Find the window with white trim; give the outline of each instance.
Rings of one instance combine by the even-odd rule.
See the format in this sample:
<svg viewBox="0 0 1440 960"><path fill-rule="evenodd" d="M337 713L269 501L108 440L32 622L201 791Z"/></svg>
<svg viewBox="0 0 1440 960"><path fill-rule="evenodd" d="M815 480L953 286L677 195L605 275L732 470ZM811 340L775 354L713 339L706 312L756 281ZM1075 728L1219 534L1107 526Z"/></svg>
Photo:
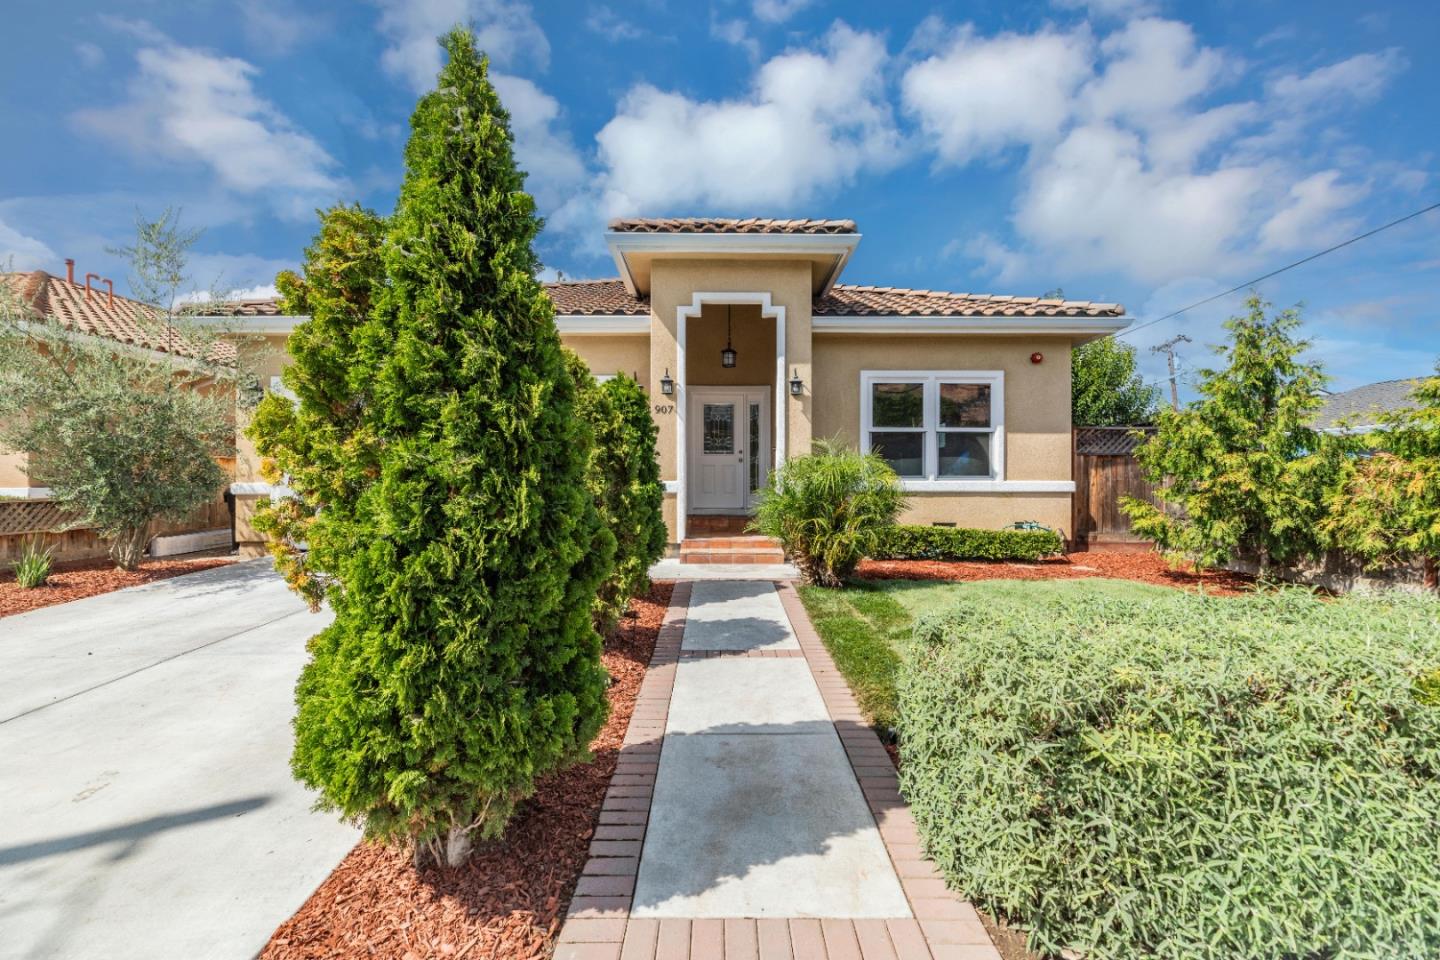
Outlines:
<svg viewBox="0 0 1440 960"><path fill-rule="evenodd" d="M990 481L1003 479L1003 371L863 371L861 377L861 447L874 450L887 460L902 479L932 481Z"/></svg>

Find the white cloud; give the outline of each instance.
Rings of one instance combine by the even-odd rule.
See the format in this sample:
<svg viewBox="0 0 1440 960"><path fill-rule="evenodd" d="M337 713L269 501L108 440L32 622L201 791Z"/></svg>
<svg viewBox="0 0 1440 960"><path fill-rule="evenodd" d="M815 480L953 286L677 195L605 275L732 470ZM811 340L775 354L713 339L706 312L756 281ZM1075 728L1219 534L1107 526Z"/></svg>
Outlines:
<svg viewBox="0 0 1440 960"><path fill-rule="evenodd" d="M618 16L609 6L602 5L592 9L585 21L586 28L613 42L638 39L645 33L634 24Z"/></svg>
<svg viewBox="0 0 1440 960"><path fill-rule="evenodd" d="M1347 184L1340 182L1340 171L1331 169L1319 172L1295 183L1289 191L1289 202L1266 221L1260 231L1261 247L1267 250L1287 251L1319 247L1342 238L1355 229L1356 220L1336 216L1368 195L1370 186L1363 184Z"/></svg>
<svg viewBox="0 0 1440 960"><path fill-rule="evenodd" d="M814 0L754 0L752 7L753 13L758 19L770 23L783 23L814 3Z"/></svg>
<svg viewBox="0 0 1440 960"><path fill-rule="evenodd" d="M341 187L332 171L335 162L314 138L296 127L276 106L257 93L252 82L257 68L245 61L166 41L139 49L137 56L138 72L128 85L128 98L115 106L80 110L71 116L79 128L103 139L125 145L139 155L158 160L185 159L207 166L227 189L272 196L281 205L291 201L307 205L316 198L328 199Z"/></svg>
<svg viewBox="0 0 1440 960"><path fill-rule="evenodd" d="M826 191L851 181L860 171L890 168L901 157L901 144L881 79L887 56L882 38L835 24L818 50L790 50L769 60L759 70L748 96L724 101L701 101L641 84L625 94L615 117L597 134L602 172L602 210L609 215L697 209L755 212L759 207L771 211L794 210Z"/></svg>
<svg viewBox="0 0 1440 960"><path fill-rule="evenodd" d="M24 234L0 220L0 271L28 271L38 269L56 270L61 258L46 244L38 239Z"/></svg>
<svg viewBox="0 0 1440 960"><path fill-rule="evenodd" d="M1085 11L1090 16L1099 19L1124 19L1149 13L1155 10L1157 5L1153 0L1055 0L1054 5L1061 9Z"/></svg>
<svg viewBox="0 0 1440 960"><path fill-rule="evenodd" d="M1377 98L1392 78L1407 66L1407 61L1398 49L1393 48L1377 53L1363 53L1303 74L1291 73L1278 75L1266 86L1272 96L1298 106L1333 103L1336 99L1364 102Z"/></svg>
<svg viewBox="0 0 1440 960"><path fill-rule="evenodd" d="M559 123L561 110L558 102L528 79L502 74L493 74L491 78L511 118L517 162L528 173L527 186L543 210L556 207L587 178L584 162L569 135Z"/></svg>
<svg viewBox="0 0 1440 960"><path fill-rule="evenodd" d="M241 25L248 43L256 49L273 56L289 53L308 37L322 32L327 28L322 18L307 13L291 0L240 0Z"/></svg>
<svg viewBox="0 0 1440 960"><path fill-rule="evenodd" d="M534 19L528 5L512 0L374 0L381 9L380 30L389 41L380 61L386 71L402 79L418 94L431 89L441 66L442 52L437 39L456 25L470 25L475 32L477 47L489 56L494 66L505 67L522 64L542 71L548 67L550 48L544 33Z"/></svg>
<svg viewBox="0 0 1440 960"><path fill-rule="evenodd" d="M957 164L1014 144L1032 144L1058 135L1071 111L1075 90L1091 74L1091 39L1085 30L1064 34L1048 30L1025 36L1008 33L989 38L978 37L972 27L959 29L947 46L909 68L902 81L902 101L907 111L917 118L942 160Z"/></svg>
<svg viewBox="0 0 1440 960"><path fill-rule="evenodd" d="M82 66L88 69L95 69L105 62L105 54L103 49L93 42L82 41L75 44L73 49L77 60Z"/></svg>
<svg viewBox="0 0 1440 960"><path fill-rule="evenodd" d="M742 19L721 20L715 17L712 11L709 29L711 38L739 47L744 50L752 63L758 62L760 55L760 45L758 40L749 34L749 24Z"/></svg>
<svg viewBox="0 0 1440 960"><path fill-rule="evenodd" d="M1000 281L1052 281L1068 272L1121 274L1159 285L1184 277L1224 276L1253 265L1273 250L1290 249L1341 233L1353 222L1344 215L1365 195L1353 171L1369 162L1339 138L1323 142L1299 136L1336 97L1371 99L1403 62L1394 52L1363 55L1309 72L1273 78L1261 99L1222 98L1225 89L1245 72L1240 59L1200 44L1188 24L1143 17L1120 26L1095 43L1086 24L1064 32L1048 26L1032 33L980 36L967 26L919 56L902 78L903 101L942 163L963 165L1011 146L1027 151L1012 210L1013 239L984 236L959 246Z"/></svg>

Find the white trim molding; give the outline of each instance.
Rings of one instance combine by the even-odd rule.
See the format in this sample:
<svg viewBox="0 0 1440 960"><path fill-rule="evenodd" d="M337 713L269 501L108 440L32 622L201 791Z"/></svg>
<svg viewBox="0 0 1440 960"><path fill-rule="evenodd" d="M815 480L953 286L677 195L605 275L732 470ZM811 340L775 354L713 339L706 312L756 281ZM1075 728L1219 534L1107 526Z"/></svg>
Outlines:
<svg viewBox="0 0 1440 960"><path fill-rule="evenodd" d="M271 484L264 482L235 482L230 485L229 491L232 495L245 496L270 495L275 488Z"/></svg>
<svg viewBox="0 0 1440 960"><path fill-rule="evenodd" d="M629 254L671 255L686 254L708 257L774 255L834 257L834 264L816 292L817 296L826 294L836 281L861 240L861 233L824 234L744 233L702 233L606 231L604 237L623 283L632 297L640 293L627 260Z"/></svg>
<svg viewBox="0 0 1440 960"><path fill-rule="evenodd" d="M226 333L249 334L289 334L299 325L312 319L307 315L241 316L222 315L195 315L188 318L195 323L218 327L222 336Z"/></svg>
<svg viewBox="0 0 1440 960"><path fill-rule="evenodd" d="M561 335L575 336L584 335L648 335L651 331L651 319L648 315L557 315L555 319L556 327Z"/></svg>
<svg viewBox="0 0 1440 960"><path fill-rule="evenodd" d="M0 497L23 499L46 499L52 497L52 489L48 487L0 487Z"/></svg>
<svg viewBox="0 0 1440 960"><path fill-rule="evenodd" d="M871 433L916 433L922 437L922 460L924 477L901 477L905 484L920 483L933 485L936 490L962 490L964 485L1005 483L1005 415L1004 370L861 370L859 379L860 401L859 436L862 449L872 449L870 438ZM989 455L991 473L990 477L943 477L939 475L939 439L942 433L983 434L991 438ZM872 422L873 385L878 383L922 384L922 421L919 427L875 427ZM990 391L988 427L943 427L940 423L940 384L986 385ZM906 490L922 488L906 486Z"/></svg>
<svg viewBox="0 0 1440 960"><path fill-rule="evenodd" d="M1130 325L1131 317L1017 317L959 316L918 317L906 316L816 316L811 319L813 333L884 335L1061 335L1073 337L1082 342L1117 333Z"/></svg>
<svg viewBox="0 0 1440 960"><path fill-rule="evenodd" d="M970 480L902 480L901 485L906 492L929 493L1074 493L1076 484L1072 481Z"/></svg>
<svg viewBox="0 0 1440 960"><path fill-rule="evenodd" d="M776 336L776 368L773 440L775 451L775 461L771 469L778 470L785 461L787 452L788 394L784 372L786 365L786 309L784 305L774 304L768 291L695 291L691 303L678 305L676 316L676 391L674 399L676 411L677 540L685 539L688 506L687 435L686 344L688 319L702 316L704 304L758 305L762 316L774 319ZM687 237L726 235L686 234ZM639 234L633 236L666 236L658 234Z"/></svg>

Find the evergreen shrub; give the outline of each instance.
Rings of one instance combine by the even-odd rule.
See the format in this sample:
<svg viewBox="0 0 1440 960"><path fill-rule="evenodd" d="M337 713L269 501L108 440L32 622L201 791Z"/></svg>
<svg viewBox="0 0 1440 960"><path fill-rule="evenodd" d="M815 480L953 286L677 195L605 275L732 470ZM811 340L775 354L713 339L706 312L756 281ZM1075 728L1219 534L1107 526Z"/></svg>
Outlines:
<svg viewBox="0 0 1440 960"><path fill-rule="evenodd" d="M1088 958L1414 958L1440 956L1440 729L1440 603L1417 597L1320 599L1297 588L1230 599L1155 589L1153 599L1117 598L1079 584L1063 594L976 600L958 591L953 609L918 624L898 681L902 780L925 843L954 888L986 908L1030 926L1031 946L1047 953L1070 947Z"/></svg>
<svg viewBox="0 0 1440 960"><path fill-rule="evenodd" d="M663 516L664 489L660 476L657 448L658 430L651 414L649 398L636 380L621 373L604 382L597 382L584 361L567 349L567 361L577 388L577 412L588 424L593 436L585 483L595 501L597 512L617 543L612 572L600 586L594 608L596 624L603 631L612 627L632 598L649 590L648 568L663 556L667 534Z"/></svg>
<svg viewBox="0 0 1440 960"><path fill-rule="evenodd" d="M1013 560L1032 561L1062 553L1064 548L1064 541L1057 532L1050 530L991 530L910 525L896 525L885 533L872 556L877 559L906 559L952 561L998 561Z"/></svg>

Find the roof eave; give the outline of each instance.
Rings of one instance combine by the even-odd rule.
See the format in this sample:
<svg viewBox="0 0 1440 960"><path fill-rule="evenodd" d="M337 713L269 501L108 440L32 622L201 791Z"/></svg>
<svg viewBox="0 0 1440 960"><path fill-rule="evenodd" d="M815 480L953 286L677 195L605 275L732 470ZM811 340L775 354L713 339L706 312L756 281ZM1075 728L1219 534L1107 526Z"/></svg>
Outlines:
<svg viewBox="0 0 1440 960"><path fill-rule="evenodd" d="M608 231L603 235L621 278L630 294L638 298L649 294L649 288L637 280L627 259L630 255L644 253L653 255L671 253L753 257L771 254L830 257L835 260L814 294L821 297L830 291L862 237L859 232L842 234L778 233L704 233Z"/></svg>
<svg viewBox="0 0 1440 960"><path fill-rule="evenodd" d="M1060 335L1073 337L1076 343L1083 343L1120 332L1130 325L1132 319L1126 316L1060 317L993 316L960 315L946 316L911 316L901 315L877 316L817 315L812 318L811 326L814 333L912 335L996 334L1001 335Z"/></svg>

